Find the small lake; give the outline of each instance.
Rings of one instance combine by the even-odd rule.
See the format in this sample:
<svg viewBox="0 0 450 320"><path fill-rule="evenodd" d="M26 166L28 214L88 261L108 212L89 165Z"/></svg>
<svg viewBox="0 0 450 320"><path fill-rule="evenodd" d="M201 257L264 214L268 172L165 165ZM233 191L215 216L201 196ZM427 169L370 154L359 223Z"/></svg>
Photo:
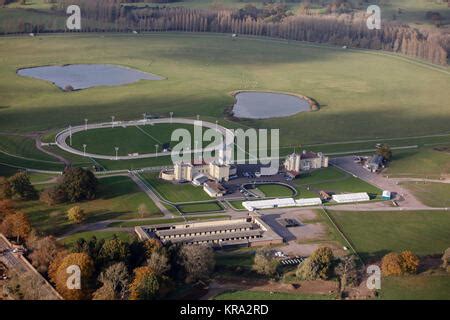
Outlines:
<svg viewBox="0 0 450 320"><path fill-rule="evenodd" d="M263 119L290 116L300 112L310 111L311 109L310 105L307 100L293 95L277 93L255 92L242 92L235 95L236 102L233 108L233 115L238 118Z"/></svg>
<svg viewBox="0 0 450 320"><path fill-rule="evenodd" d="M133 83L142 80L163 80L164 78L156 75L129 68L119 66L103 64L72 64L74 65L56 66L46 66L20 69L17 73L22 76L35 78L52 82L61 89L71 86L74 90L78 90L101 86L118 86Z"/></svg>

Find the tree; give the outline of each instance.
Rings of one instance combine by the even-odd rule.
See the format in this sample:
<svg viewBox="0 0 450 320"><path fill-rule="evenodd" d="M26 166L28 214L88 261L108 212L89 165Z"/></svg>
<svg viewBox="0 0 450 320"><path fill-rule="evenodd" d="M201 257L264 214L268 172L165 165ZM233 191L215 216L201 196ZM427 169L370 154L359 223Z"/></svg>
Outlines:
<svg viewBox="0 0 450 320"><path fill-rule="evenodd" d="M253 270L259 274L265 275L268 276L273 276L276 274L278 266L278 262L274 257L271 251L264 249L257 251L254 258L253 269Z"/></svg>
<svg viewBox="0 0 450 320"><path fill-rule="evenodd" d="M67 213L67 216L70 222L75 223L79 224L80 223L85 219L84 210L79 207L80 206L77 206L70 208Z"/></svg>
<svg viewBox="0 0 450 320"><path fill-rule="evenodd" d="M332 268L334 260L334 256L332 250L327 247L322 247L317 249L305 260L298 266L296 274L300 279L307 280L324 279L328 279L331 275Z"/></svg>
<svg viewBox="0 0 450 320"><path fill-rule="evenodd" d="M357 284L358 278L356 258L354 255L349 255L339 259L339 261L335 268L334 273L339 277L340 283L340 291L343 293L348 285L352 286Z"/></svg>
<svg viewBox="0 0 450 320"><path fill-rule="evenodd" d="M389 145L385 144L383 144L377 148L376 153L384 158L384 160L389 162L392 158L392 151Z"/></svg>
<svg viewBox="0 0 450 320"><path fill-rule="evenodd" d="M14 203L10 200L8 199L4 199L6 200L0 200L0 219L2 219L8 215L15 213Z"/></svg>
<svg viewBox="0 0 450 320"><path fill-rule="evenodd" d="M12 196L12 191L10 182L4 177L0 177L0 200L6 199L10 199Z"/></svg>
<svg viewBox="0 0 450 320"><path fill-rule="evenodd" d="M0 226L0 231L7 237L16 237L18 243L21 239L25 239L31 231L31 225L27 217L24 213L20 213L11 214L5 217L5 218Z"/></svg>
<svg viewBox="0 0 450 320"><path fill-rule="evenodd" d="M209 246L199 245L184 245L180 250L179 254L180 262L181 266L183 266L187 274L186 281L188 282L195 281L203 279L208 278L215 266L215 262L214 255L212 250Z"/></svg>
<svg viewBox="0 0 450 320"><path fill-rule="evenodd" d="M381 267L383 275L387 276L392 275L414 274L417 273L418 268L420 260L417 256L410 251L404 251L399 254L392 252L388 254L383 257Z"/></svg>
<svg viewBox="0 0 450 320"><path fill-rule="evenodd" d="M130 276L128 270L126 266L123 262L119 262L108 267L100 274L99 281L102 285L93 295L93 299L98 300L125 300L128 294L129 284L129 280Z"/></svg>
<svg viewBox="0 0 450 320"><path fill-rule="evenodd" d="M401 264L401 260L398 254L394 252L393 252L386 254L382 259L381 264L382 274L386 276L395 275L400 275L403 273Z"/></svg>
<svg viewBox="0 0 450 320"><path fill-rule="evenodd" d="M16 197L20 199L27 200L32 200L37 198L38 193L31 183L28 174L25 172L19 172L14 175L8 179L10 185L12 197Z"/></svg>
<svg viewBox="0 0 450 320"><path fill-rule="evenodd" d="M102 266L103 262L100 256L100 252L102 248L105 241L104 239L97 239L94 235L88 240L83 238L79 238L75 243L72 248L72 252L77 253L85 253L89 255L94 262L95 268L99 268Z"/></svg>
<svg viewBox="0 0 450 320"><path fill-rule="evenodd" d="M402 272L408 274L416 274L420 263L420 260L417 255L416 255L410 251L403 251L399 256L401 264Z"/></svg>
<svg viewBox="0 0 450 320"><path fill-rule="evenodd" d="M150 239L149 239L144 242L144 246L146 253L145 253L147 258L150 258L153 252L157 252L157 251L161 250L162 246L161 242L158 239L152 238Z"/></svg>
<svg viewBox="0 0 450 320"><path fill-rule="evenodd" d="M160 288L160 284L157 277L151 268L147 266L148 267L139 267L134 270L135 275L133 280L130 286L130 299L135 300L153 300L157 298Z"/></svg>
<svg viewBox="0 0 450 320"><path fill-rule="evenodd" d="M447 248L444 253L442 257L442 261L443 261L442 267L448 272L450 272L450 248Z"/></svg>
<svg viewBox="0 0 450 320"><path fill-rule="evenodd" d="M53 236L47 236L31 243L30 245L28 240L27 242L28 249L30 249L33 251L28 255L34 267L40 272L45 274L48 270L50 264L56 257L58 253L62 248Z"/></svg>
<svg viewBox="0 0 450 320"><path fill-rule="evenodd" d="M98 181L94 174L90 171L78 167L76 168L69 168L65 170L62 177L62 181L60 185L66 196L68 201L75 202L85 200L89 200L95 198L96 193L98 184Z"/></svg>
<svg viewBox="0 0 450 320"><path fill-rule="evenodd" d="M169 260L169 259L166 252L164 251L156 251L151 253L150 257L147 261L147 265L152 269L155 274L159 276L165 274L170 269Z"/></svg>
<svg viewBox="0 0 450 320"><path fill-rule="evenodd" d="M67 300L80 300L88 298L90 290L92 277L94 270L94 265L92 259L85 253L71 253L61 259L54 260L49 269L54 272L49 272L52 281L55 285L58 292ZM70 266L78 266L81 272L81 289L70 289L67 285L67 281L70 275L68 272Z"/></svg>
<svg viewBox="0 0 450 320"><path fill-rule="evenodd" d="M113 238L105 241L102 246L99 253L99 259L105 264L113 262L127 261L129 255L129 251L128 244L120 239L114 235Z"/></svg>
<svg viewBox="0 0 450 320"><path fill-rule="evenodd" d="M66 195L64 191L61 187L57 186L49 188L48 188L41 192L40 197L40 201L46 203L46 204L51 206L57 204L64 203L66 200Z"/></svg>

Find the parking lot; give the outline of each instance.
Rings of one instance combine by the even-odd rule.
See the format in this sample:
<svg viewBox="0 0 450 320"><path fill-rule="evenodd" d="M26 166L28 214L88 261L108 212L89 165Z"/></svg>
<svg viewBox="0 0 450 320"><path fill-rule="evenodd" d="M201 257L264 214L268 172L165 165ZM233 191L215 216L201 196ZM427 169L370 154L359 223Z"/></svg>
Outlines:
<svg viewBox="0 0 450 320"><path fill-rule="evenodd" d="M321 246L326 245L332 248L338 256L344 252L339 246L328 239L328 233L327 226L321 222L317 222L317 214L314 210L293 208L283 209L265 210L262 216L263 221L267 223L278 235L282 236L286 243L286 245L279 248L279 250L290 257L307 257L315 250ZM283 226L282 220L291 219L296 221L300 224L297 226L287 227Z"/></svg>

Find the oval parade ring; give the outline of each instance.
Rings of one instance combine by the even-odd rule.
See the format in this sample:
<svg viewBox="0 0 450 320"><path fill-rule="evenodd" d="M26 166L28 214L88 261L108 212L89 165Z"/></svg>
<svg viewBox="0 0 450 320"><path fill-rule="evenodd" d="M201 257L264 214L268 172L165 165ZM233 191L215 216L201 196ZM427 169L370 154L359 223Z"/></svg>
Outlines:
<svg viewBox="0 0 450 320"><path fill-rule="evenodd" d="M136 126L160 124L171 124L175 123L184 124L197 125L200 120L196 120L183 118L162 118L158 119L137 120L108 122L74 126L63 130L56 135L55 142L58 147L67 152L81 156L98 159L113 160L126 160L152 158L172 155L170 151L166 152L150 153L114 157L116 156L98 154L81 151L72 147L67 144L67 139L72 135L78 132L95 129ZM217 124L205 121L201 121L201 126L207 128L212 129L217 131L225 137L229 137L234 145L234 133L230 130ZM184 151L192 154L197 152L210 151L217 149L218 147L214 146L203 149L195 149L188 151Z"/></svg>

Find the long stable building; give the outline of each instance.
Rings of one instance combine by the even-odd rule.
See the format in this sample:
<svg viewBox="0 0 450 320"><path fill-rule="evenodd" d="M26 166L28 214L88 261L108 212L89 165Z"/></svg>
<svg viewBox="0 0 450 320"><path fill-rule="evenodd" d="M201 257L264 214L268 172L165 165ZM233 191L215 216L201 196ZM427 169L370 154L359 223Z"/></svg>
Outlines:
<svg viewBox="0 0 450 320"><path fill-rule="evenodd" d="M152 238L157 238L163 243L198 244L206 244L215 247L238 246L251 246L277 244L283 243L283 239L270 229L270 227L257 217L251 217L227 220L220 220L179 224L174 224L147 226L139 226L134 229L140 239L144 240Z"/></svg>

